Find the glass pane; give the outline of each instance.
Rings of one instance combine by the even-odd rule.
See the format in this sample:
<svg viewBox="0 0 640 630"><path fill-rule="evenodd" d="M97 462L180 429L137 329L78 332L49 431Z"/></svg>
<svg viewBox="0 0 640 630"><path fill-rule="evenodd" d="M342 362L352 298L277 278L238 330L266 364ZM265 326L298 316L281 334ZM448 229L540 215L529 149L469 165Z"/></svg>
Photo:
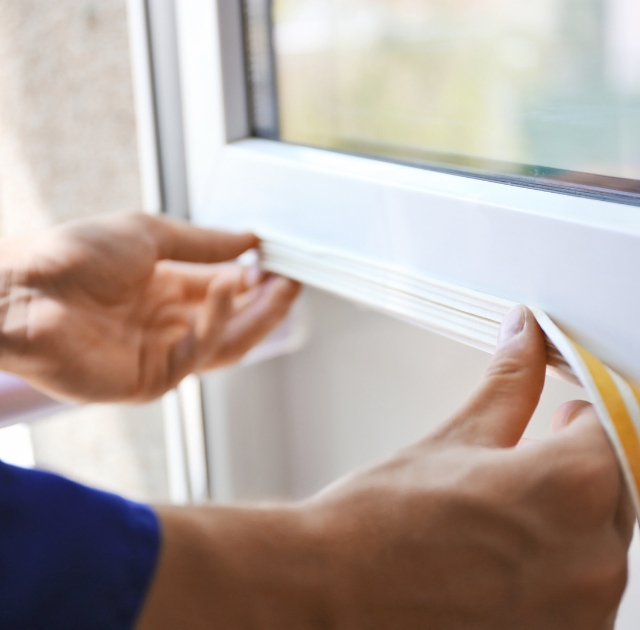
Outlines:
<svg viewBox="0 0 640 630"><path fill-rule="evenodd" d="M640 145L640 2L634 0L375 0L274 0L272 14L281 140L482 174L493 174L564 181L568 185L615 189L633 198L640 187Z"/></svg>

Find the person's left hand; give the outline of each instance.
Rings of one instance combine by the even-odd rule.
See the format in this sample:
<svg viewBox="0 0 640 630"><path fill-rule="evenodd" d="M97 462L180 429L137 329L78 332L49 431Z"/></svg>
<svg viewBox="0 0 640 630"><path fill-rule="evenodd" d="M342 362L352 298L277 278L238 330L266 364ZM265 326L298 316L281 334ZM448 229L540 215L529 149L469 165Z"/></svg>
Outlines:
<svg viewBox="0 0 640 630"><path fill-rule="evenodd" d="M226 262L259 244L252 234L236 234L207 230L165 219L139 214L125 214L73 222L33 237L4 243L0 261L0 324L0 368L18 374L38 388L57 397L78 401L140 401L155 398L177 384L185 375L233 363L269 333L284 318L299 290L298 283Z"/></svg>

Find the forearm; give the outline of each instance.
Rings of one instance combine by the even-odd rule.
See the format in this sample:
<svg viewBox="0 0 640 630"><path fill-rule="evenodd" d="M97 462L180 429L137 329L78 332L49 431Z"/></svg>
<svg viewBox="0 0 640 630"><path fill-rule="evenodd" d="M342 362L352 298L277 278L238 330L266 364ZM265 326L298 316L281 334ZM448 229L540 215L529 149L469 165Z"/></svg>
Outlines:
<svg viewBox="0 0 640 630"><path fill-rule="evenodd" d="M228 630L258 628L277 628L281 630L323 627L331 627L329 609L330 569L326 566L328 556L316 526L305 512L293 506L267 506L263 507L242 507L160 508L158 512L162 523L163 543L158 570L138 625L137 630L221 628Z"/></svg>

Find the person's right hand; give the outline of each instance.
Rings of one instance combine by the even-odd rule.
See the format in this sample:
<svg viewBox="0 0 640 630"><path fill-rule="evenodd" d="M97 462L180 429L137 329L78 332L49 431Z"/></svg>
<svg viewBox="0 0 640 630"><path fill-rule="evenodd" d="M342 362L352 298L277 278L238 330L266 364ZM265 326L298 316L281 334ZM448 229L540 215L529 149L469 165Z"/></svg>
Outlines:
<svg viewBox="0 0 640 630"><path fill-rule="evenodd" d="M591 406L578 400L557 410L552 437L515 449L539 400L544 380L546 358L543 335L530 311L518 306L502 326L500 347L476 392L443 428L382 464L344 480L316 497L307 507L325 533L335 570L332 588L339 623L331 627L391 629L428 628L464 630L601 630L612 627L627 578L627 555L635 517L612 450Z"/></svg>
<svg viewBox="0 0 640 630"><path fill-rule="evenodd" d="M519 307L503 323L500 347L476 392L441 429L376 466L349 476L310 500L293 506L160 508L163 531L163 554L138 629L205 628L297 630L305 627L342 630L611 630L627 578L627 554L635 517L612 450L590 406L581 401L563 406L554 419L556 432L543 441L516 448L538 402L545 376L546 352L542 333L530 311Z"/></svg>

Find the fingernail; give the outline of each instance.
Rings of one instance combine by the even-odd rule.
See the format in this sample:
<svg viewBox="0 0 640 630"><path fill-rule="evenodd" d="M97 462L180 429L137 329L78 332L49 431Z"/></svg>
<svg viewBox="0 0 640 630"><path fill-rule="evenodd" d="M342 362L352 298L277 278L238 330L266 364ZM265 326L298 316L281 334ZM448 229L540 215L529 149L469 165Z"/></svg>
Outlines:
<svg viewBox="0 0 640 630"><path fill-rule="evenodd" d="M509 311L503 320L499 331L498 338L497 347L500 348L504 347L507 343L520 334L524 328L526 318L524 309L520 304Z"/></svg>
<svg viewBox="0 0 640 630"><path fill-rule="evenodd" d="M553 413L551 427L552 433L556 433L572 423L580 414L584 410L593 406L588 401L580 400L574 400L563 404Z"/></svg>
<svg viewBox="0 0 640 630"><path fill-rule="evenodd" d="M261 280L263 275L262 271L258 265L254 265L247 268L245 272L245 285L247 288L251 288L258 284Z"/></svg>

